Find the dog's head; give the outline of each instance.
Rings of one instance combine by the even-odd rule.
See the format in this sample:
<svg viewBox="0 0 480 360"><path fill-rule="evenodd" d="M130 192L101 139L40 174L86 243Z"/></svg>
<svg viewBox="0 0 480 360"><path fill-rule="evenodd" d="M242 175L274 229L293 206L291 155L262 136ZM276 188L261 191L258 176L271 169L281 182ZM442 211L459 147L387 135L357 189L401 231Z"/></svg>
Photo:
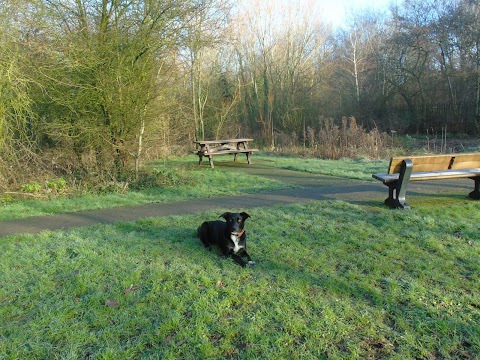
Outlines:
<svg viewBox="0 0 480 360"><path fill-rule="evenodd" d="M245 220L251 216L246 213L247 212L236 213L226 212L219 217L223 217L226 220L227 224L227 232L240 236L243 234L244 230L243 231Z"/></svg>

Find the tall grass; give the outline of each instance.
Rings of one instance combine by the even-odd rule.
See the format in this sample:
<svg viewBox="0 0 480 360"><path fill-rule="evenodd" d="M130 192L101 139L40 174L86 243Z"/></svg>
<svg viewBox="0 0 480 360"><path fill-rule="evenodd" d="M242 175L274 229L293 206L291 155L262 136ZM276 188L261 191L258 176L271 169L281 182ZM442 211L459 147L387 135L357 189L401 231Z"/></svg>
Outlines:
<svg viewBox="0 0 480 360"><path fill-rule="evenodd" d="M299 147L296 133L290 137L283 135L280 139L278 150L326 159L330 159L334 160L344 158L356 159L360 157L372 159L378 159L387 157L392 150L392 138L386 133L381 133L377 127L370 130L365 129L363 126L359 125L354 117L343 117L340 124L330 118L325 118L321 117L317 127L306 127L304 137L304 147Z"/></svg>
<svg viewBox="0 0 480 360"><path fill-rule="evenodd" d="M375 159L382 157L391 143L390 139L385 133L381 133L376 127L369 131L365 130L362 126L359 125L354 117L343 117L340 126L336 124L330 119L325 119L321 124L317 139L312 135L313 144L316 148L319 156L330 159L349 158L354 158L360 155Z"/></svg>

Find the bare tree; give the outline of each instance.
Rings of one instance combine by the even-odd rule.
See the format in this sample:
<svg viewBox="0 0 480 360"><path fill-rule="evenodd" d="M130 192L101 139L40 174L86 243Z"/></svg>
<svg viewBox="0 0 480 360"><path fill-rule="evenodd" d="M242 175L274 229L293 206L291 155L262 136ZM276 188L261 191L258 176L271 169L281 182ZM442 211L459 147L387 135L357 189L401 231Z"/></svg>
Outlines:
<svg viewBox="0 0 480 360"><path fill-rule="evenodd" d="M195 128L195 138L205 139L205 109L209 100L208 87L205 83L205 56L215 48L222 46L224 36L223 29L226 28L231 5L228 0L197 0L195 4L193 12L188 25L185 30L186 34L183 43L183 51L186 55L189 72L193 114L193 121Z"/></svg>
<svg viewBox="0 0 480 360"><path fill-rule="evenodd" d="M262 2L246 13L243 18L239 19L237 51L240 75L242 85L244 117L248 118L251 123L260 126L263 139L271 148L275 148L275 132L300 132L298 128L305 127L305 119L304 112L315 93L318 66L328 33L327 29L310 13L305 12L306 1L289 7L284 3Z"/></svg>

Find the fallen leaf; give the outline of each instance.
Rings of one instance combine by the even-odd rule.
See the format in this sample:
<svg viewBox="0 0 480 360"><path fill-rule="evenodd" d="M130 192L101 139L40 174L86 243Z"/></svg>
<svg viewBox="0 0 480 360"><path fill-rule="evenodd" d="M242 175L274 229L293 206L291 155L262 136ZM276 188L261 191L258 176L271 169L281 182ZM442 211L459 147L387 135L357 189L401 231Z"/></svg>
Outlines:
<svg viewBox="0 0 480 360"><path fill-rule="evenodd" d="M76 297L76 299L75 297L73 301L76 303L80 302L80 298Z"/></svg>
<svg viewBox="0 0 480 360"><path fill-rule="evenodd" d="M186 339L182 340L176 343L177 348L178 347L184 344L185 342L186 344L186 340L184 340Z"/></svg>
<svg viewBox="0 0 480 360"><path fill-rule="evenodd" d="M105 305L109 307L119 307L119 305L120 305L118 301L113 299L108 299L105 301Z"/></svg>
<svg viewBox="0 0 480 360"><path fill-rule="evenodd" d="M140 288L136 286L134 287L135 286L130 286L130 287L126 289L122 292L124 292L124 294L129 294L134 291L136 291Z"/></svg>
<svg viewBox="0 0 480 360"><path fill-rule="evenodd" d="M222 281L218 280L216 285L218 286L216 287L223 287L224 285Z"/></svg>
<svg viewBox="0 0 480 360"><path fill-rule="evenodd" d="M174 340L174 336L172 335L173 336L169 336L163 341L163 345L165 346L172 342Z"/></svg>

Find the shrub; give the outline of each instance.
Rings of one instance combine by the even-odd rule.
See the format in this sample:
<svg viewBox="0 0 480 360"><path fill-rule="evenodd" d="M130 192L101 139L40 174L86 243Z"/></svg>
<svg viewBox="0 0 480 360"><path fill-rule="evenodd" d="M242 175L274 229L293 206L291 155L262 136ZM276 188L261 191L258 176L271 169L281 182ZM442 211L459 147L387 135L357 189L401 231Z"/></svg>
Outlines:
<svg viewBox="0 0 480 360"><path fill-rule="evenodd" d="M139 175L138 180L131 183L131 188L136 189L143 189L153 187L176 187L180 186L189 185L193 183L193 178L188 172L181 168L175 168L173 169L168 169L156 170L152 172L143 171Z"/></svg>

